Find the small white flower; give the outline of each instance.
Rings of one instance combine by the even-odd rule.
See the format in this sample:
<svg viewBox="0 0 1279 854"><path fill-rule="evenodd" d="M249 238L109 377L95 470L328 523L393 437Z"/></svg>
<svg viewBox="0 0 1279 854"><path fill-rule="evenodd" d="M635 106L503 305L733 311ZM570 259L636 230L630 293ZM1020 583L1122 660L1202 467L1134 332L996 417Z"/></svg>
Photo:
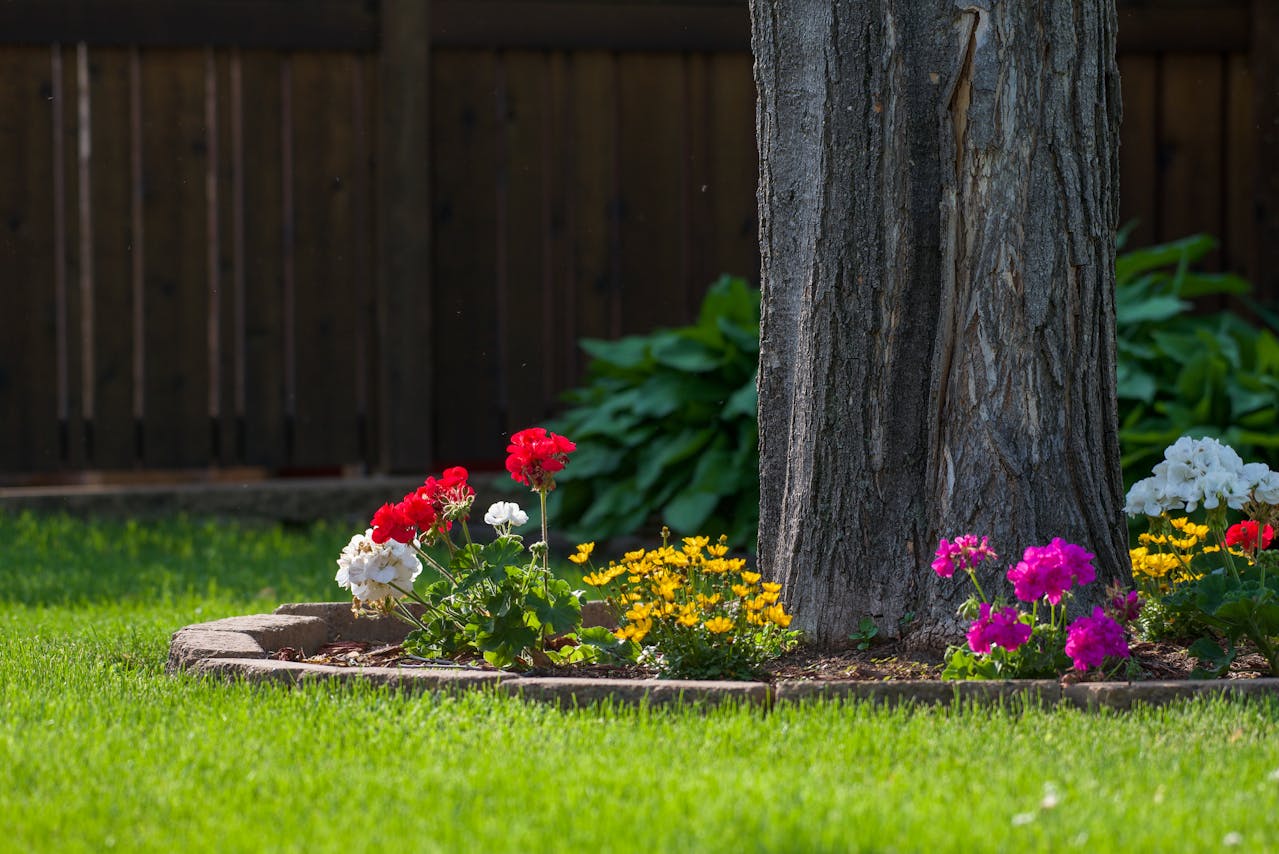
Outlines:
<svg viewBox="0 0 1279 854"><path fill-rule="evenodd" d="M355 535L343 549L337 562L339 567L335 579L339 586L350 590L353 598L360 602L373 603L402 596L412 589L412 585L422 570L422 566L411 546L391 540L379 545L372 540L372 528L363 533Z"/></svg>
<svg viewBox="0 0 1279 854"><path fill-rule="evenodd" d="M484 522L496 528L504 528L509 532L510 527L525 525L528 520L528 516L516 503L499 501L492 504L484 515Z"/></svg>
<svg viewBox="0 0 1279 854"><path fill-rule="evenodd" d="M1243 837L1241 833L1234 831L1225 834L1222 840L1222 845L1232 847L1241 845L1243 841Z"/></svg>
<svg viewBox="0 0 1279 854"><path fill-rule="evenodd" d="M1258 501L1268 504L1279 504L1279 473L1274 472L1267 469L1266 473L1257 480L1254 489L1254 496Z"/></svg>

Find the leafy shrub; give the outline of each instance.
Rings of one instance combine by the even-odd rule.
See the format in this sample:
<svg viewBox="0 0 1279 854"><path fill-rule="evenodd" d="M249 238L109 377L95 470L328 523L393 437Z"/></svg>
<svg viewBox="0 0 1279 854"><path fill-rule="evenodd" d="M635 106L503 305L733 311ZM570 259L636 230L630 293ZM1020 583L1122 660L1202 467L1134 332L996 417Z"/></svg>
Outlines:
<svg viewBox="0 0 1279 854"><path fill-rule="evenodd" d="M797 644L800 633L787 630L792 618L781 603L781 584L763 582L759 573L748 570L744 559L728 557L727 536L712 545L708 537L685 537L679 549L669 544L670 530L663 528L661 549L628 551L620 562L612 561L605 568L588 572L583 583L602 589L621 621L615 636L622 644L615 654L655 666L663 678L714 679L756 679L762 664ZM595 544L582 544L570 561L587 565Z"/></svg>
<svg viewBox="0 0 1279 854"><path fill-rule="evenodd" d="M1218 245L1210 236L1200 235L1119 255L1116 264L1116 290L1118 390L1124 471L1139 473L1161 459L1164 448L1185 434L1206 435L1221 439L1245 456L1279 463L1279 342L1270 330L1258 328L1232 312L1196 313L1193 299L1225 294L1246 297L1252 285L1235 275L1196 273L1189 268Z"/></svg>
<svg viewBox="0 0 1279 854"><path fill-rule="evenodd" d="M602 538L635 532L655 514L676 530L726 530L735 541L755 543L759 501L756 376L759 345L759 292L740 278L723 277L710 288L694 325L611 341L587 339L580 344L593 358L585 385L567 396L574 405L558 422L557 429L574 436L579 445L572 469L557 477L558 489L551 495L553 512L584 538Z"/></svg>

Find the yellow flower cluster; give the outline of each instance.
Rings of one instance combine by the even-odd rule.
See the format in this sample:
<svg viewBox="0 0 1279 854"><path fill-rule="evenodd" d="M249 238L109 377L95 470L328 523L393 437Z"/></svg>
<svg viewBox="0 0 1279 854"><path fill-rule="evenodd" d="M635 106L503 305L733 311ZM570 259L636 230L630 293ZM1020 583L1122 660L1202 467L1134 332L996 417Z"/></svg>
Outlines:
<svg viewBox="0 0 1279 854"><path fill-rule="evenodd" d="M683 538L680 548L668 544L665 528L662 547L651 550L640 549L625 553L620 561L611 561L607 567L587 573L582 580L590 586L608 589L608 599L623 617L623 624L615 633L618 638L639 643L654 632L704 631L714 636L728 636L735 631L772 625L785 629L792 621L780 601L781 584L763 582L760 573L747 570L744 559L728 557L727 538L722 536L714 544L705 536ZM579 565L588 563L594 543L580 545L570 560Z"/></svg>
<svg viewBox="0 0 1279 854"><path fill-rule="evenodd" d="M1130 550L1134 578L1138 580L1154 580L1162 585L1173 584L1199 578L1203 574L1193 567L1194 558L1198 555L1219 551L1221 547L1213 545L1200 545L1208 539L1209 529L1208 525L1194 523L1184 516L1168 520L1164 533L1144 533L1138 536L1140 547Z"/></svg>

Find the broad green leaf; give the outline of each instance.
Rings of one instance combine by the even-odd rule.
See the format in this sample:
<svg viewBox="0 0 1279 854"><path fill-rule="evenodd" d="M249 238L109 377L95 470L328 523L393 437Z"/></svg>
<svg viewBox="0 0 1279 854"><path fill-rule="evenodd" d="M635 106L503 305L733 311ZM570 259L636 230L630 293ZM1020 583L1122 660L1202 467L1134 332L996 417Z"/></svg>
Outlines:
<svg viewBox="0 0 1279 854"><path fill-rule="evenodd" d="M625 369L634 369L642 366L649 360L649 340L641 336L629 336L615 340L583 339L578 343L585 352L599 362L611 367Z"/></svg>
<svg viewBox="0 0 1279 854"><path fill-rule="evenodd" d="M755 417L758 409L757 382L753 376L750 381L739 388L729 399L725 405L722 415L725 419L743 416Z"/></svg>
<svg viewBox="0 0 1279 854"><path fill-rule="evenodd" d="M695 535L701 533L701 527L714 510L721 497L713 493L689 491L681 494L667 504L663 512L663 519L671 529L686 535Z"/></svg>
<svg viewBox="0 0 1279 854"><path fill-rule="evenodd" d="M562 634L573 630L579 626L581 621L581 605L573 595L553 597L553 601L549 601L538 592L534 591L526 596L526 605L536 616L539 622L552 634Z"/></svg>
<svg viewBox="0 0 1279 854"><path fill-rule="evenodd" d="M656 484L668 467L684 461L700 451L716 434L716 428L689 429L668 439L660 444L654 441L651 456L642 462L637 472L636 485L640 490L647 490Z"/></svg>
<svg viewBox="0 0 1279 854"><path fill-rule="evenodd" d="M706 344L689 336L675 333L668 333L655 339L651 349L654 359L659 363L682 371L699 372L712 371L723 362L723 354L710 347Z"/></svg>
<svg viewBox="0 0 1279 854"><path fill-rule="evenodd" d="M1116 324L1128 325L1147 322L1161 322L1176 316L1192 307L1190 303L1172 296L1153 296L1141 301L1116 306Z"/></svg>
<svg viewBox="0 0 1279 854"><path fill-rule="evenodd" d="M1121 281L1127 281L1144 272L1155 269L1178 264L1184 260L1192 263L1200 259L1215 249L1218 243L1214 237L1200 234L1164 244L1133 251L1120 256L1116 260L1116 278Z"/></svg>

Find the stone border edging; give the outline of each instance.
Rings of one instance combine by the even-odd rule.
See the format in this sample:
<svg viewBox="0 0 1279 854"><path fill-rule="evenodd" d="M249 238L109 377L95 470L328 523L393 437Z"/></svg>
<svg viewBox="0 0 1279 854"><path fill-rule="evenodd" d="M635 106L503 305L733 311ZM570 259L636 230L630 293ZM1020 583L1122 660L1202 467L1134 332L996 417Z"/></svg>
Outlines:
<svg viewBox="0 0 1279 854"><path fill-rule="evenodd" d="M409 627L393 619L354 618L347 603L301 603L281 605L274 614L234 617L186 626L172 635L166 671L187 672L219 679L295 685L354 682L418 692L453 693L481 688L563 707L586 706L599 702L658 705L744 703L763 707L833 699L856 699L887 704L1024 703L1046 707L1065 706L1091 710L1103 708L1127 710L1138 704L1157 705L1200 696L1279 696L1279 678L1239 680L1061 683L1051 680L993 682L784 680L777 683L623 679L619 680L572 677L526 677L516 673L437 668L345 667L273 660L268 652L284 647L313 651L329 641L352 640L393 643L403 639ZM587 603L583 613L585 623L597 625L608 617L601 603Z"/></svg>

